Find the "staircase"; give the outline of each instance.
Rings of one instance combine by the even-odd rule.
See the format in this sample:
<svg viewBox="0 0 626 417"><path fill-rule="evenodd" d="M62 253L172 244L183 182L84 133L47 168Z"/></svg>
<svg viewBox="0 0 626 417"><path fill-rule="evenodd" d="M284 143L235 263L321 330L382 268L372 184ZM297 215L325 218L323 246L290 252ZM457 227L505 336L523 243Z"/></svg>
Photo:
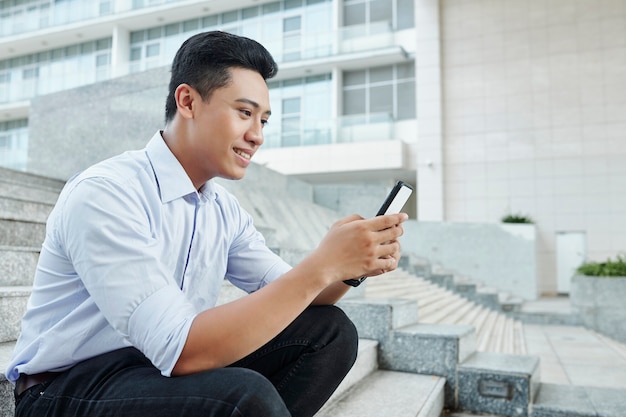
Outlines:
<svg viewBox="0 0 626 417"><path fill-rule="evenodd" d="M64 182L52 179L0 168L0 345L0 417L13 416L13 398L12 387L6 380L4 372L20 330L20 320L25 310L40 249L45 233L45 221L55 202Z"/></svg>
<svg viewBox="0 0 626 417"><path fill-rule="evenodd" d="M540 383L538 358L526 354L521 322L495 308L487 307L489 300L503 298L496 294L479 294L470 284L463 286L472 297L463 296L449 288L454 277L443 274L419 274L419 265L407 264L405 268L366 281L365 285L350 292L340 305L356 325L361 338L357 362L331 399L316 417L409 417L436 417L445 415L463 417L478 415L522 417L606 417L623 415L626 391L622 389L596 389ZM45 231L45 221L63 185L61 181L0 169L0 417L13 416L13 389L3 374L19 333L19 323L27 302L33 275ZM260 178L255 184L238 184L230 189L253 215L260 229L269 236L268 243L293 263L297 262L333 221L333 213L298 198L294 200L286 193L267 190L277 183ZM304 236L297 237L285 232L283 223L287 212L298 206L296 233ZM243 296L242 292L225 282L219 304Z"/></svg>
<svg viewBox="0 0 626 417"><path fill-rule="evenodd" d="M414 275L402 269L397 270L369 280L366 286L366 298L372 299L381 298L402 298L413 299L417 301L420 322L432 324L452 324L469 325L475 328L477 339L476 350L480 352L490 352L525 355L527 353L522 322L506 315L501 312L470 300L442 286L435 284L431 281Z"/></svg>

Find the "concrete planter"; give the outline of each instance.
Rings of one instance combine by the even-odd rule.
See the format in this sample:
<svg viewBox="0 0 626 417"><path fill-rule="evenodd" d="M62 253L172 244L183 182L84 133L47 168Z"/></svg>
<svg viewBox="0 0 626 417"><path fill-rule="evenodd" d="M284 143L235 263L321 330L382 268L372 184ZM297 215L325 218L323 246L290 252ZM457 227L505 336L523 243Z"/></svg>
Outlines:
<svg viewBox="0 0 626 417"><path fill-rule="evenodd" d="M570 303L575 312L579 314L586 326L621 342L626 343L626 299L626 277L595 277L576 275L572 280L570 291Z"/></svg>

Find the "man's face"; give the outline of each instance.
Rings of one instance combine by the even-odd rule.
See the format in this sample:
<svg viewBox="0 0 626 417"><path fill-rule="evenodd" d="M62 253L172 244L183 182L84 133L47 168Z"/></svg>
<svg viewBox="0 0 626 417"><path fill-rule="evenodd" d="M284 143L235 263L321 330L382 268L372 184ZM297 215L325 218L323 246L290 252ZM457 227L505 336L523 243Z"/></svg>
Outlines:
<svg viewBox="0 0 626 417"><path fill-rule="evenodd" d="M186 168L192 180L197 185L215 177L241 180L254 154L263 143L263 127L267 122L270 114L269 93L266 83L260 74L251 70L239 68L231 68L232 81L227 86L214 91L207 102L200 99L196 100L193 121L188 131L192 165Z"/></svg>

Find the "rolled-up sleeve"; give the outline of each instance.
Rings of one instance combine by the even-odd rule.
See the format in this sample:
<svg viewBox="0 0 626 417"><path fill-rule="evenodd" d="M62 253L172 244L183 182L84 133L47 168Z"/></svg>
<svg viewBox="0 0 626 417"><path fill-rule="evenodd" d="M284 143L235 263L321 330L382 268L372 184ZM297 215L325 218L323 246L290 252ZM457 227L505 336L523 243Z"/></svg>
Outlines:
<svg viewBox="0 0 626 417"><path fill-rule="evenodd" d="M158 207L150 207L150 200L142 199L129 185L96 177L78 182L61 207L59 221L63 223L58 229L63 231L58 241L65 242L65 251L90 296L108 322L124 339L144 353L163 374L169 376L182 351L192 322L197 313L187 300L161 259L162 255L156 234L160 220Z"/></svg>

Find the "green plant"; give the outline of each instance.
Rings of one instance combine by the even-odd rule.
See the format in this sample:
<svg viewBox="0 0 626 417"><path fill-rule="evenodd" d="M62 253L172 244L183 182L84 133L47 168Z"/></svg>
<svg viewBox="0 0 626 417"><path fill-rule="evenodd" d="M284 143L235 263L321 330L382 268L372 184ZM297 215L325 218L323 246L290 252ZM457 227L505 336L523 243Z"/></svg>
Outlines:
<svg viewBox="0 0 626 417"><path fill-rule="evenodd" d="M621 277L626 276L626 258L622 255L617 255L616 260L612 260L609 258L604 262L588 262L584 263L577 269L577 273L588 276L605 277L614 277L619 276Z"/></svg>
<svg viewBox="0 0 626 417"><path fill-rule="evenodd" d="M528 216L520 214L507 214L500 219L504 223L513 223L532 224L534 223L532 219Z"/></svg>

